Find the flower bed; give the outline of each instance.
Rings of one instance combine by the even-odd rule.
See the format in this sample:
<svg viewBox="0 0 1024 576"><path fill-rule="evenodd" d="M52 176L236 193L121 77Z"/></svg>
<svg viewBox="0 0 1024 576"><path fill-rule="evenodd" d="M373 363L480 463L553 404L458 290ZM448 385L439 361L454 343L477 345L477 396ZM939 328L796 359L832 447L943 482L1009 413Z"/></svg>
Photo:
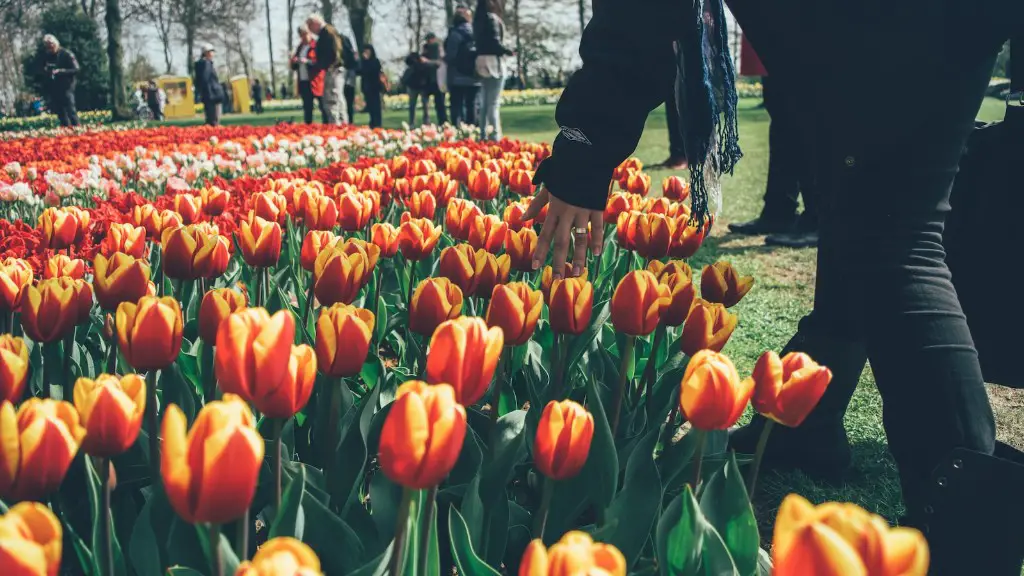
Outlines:
<svg viewBox="0 0 1024 576"><path fill-rule="evenodd" d="M690 227L684 181L667 178L657 199L639 161L629 160L616 172L616 190L606 209L605 249L576 278L531 265L545 211L524 222L533 171L550 148L521 142L448 141L436 135L378 132L360 135L369 149L318 167L282 165L268 171L208 172L154 189L125 174L112 179L104 197L60 196L32 222L0 220L0 422L6 443L0 455L0 573L171 574L502 574L810 574L814 572L925 575L929 558L923 537L847 504L812 505L795 494L782 503L771 555L763 551L750 501L759 456L727 452L726 433L750 402L777 425L797 426L823 392L831 374L805 355L764 355L746 379L723 353L753 282L724 261L694 272L685 261L699 249L710 226ZM134 134L122 147L157 145L174 163L188 141L209 142L211 134L160 129ZM288 127L254 132L216 131L220 142L280 141ZM43 143L21 149L20 165L54 161Z"/></svg>

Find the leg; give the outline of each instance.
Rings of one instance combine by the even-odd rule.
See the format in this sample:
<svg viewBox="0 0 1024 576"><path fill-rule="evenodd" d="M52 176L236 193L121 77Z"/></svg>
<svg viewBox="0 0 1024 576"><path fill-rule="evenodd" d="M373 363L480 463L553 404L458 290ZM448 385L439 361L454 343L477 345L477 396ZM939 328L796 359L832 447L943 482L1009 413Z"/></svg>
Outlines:
<svg viewBox="0 0 1024 576"><path fill-rule="evenodd" d="M503 78L488 78L483 81L482 92L482 134L487 138L497 140L501 139L500 111L500 101L503 82Z"/></svg>
<svg viewBox="0 0 1024 576"><path fill-rule="evenodd" d="M446 112L445 101L445 93L435 86L433 93L434 99L435 112L438 124L441 125L445 124L448 120L448 116Z"/></svg>
<svg viewBox="0 0 1024 576"><path fill-rule="evenodd" d="M423 116L423 120L422 124L430 124L430 115L429 111L430 105L430 97L432 93L429 89L422 92Z"/></svg>
<svg viewBox="0 0 1024 576"><path fill-rule="evenodd" d="M450 101L451 113L450 118L453 125L457 127L463 121L464 93L462 87L452 85L449 89L450 91Z"/></svg>
<svg viewBox="0 0 1024 576"><path fill-rule="evenodd" d="M323 124L335 124L339 121L336 115L336 88L335 83L337 79L336 74L332 69L325 72L322 100Z"/></svg>
<svg viewBox="0 0 1024 576"><path fill-rule="evenodd" d="M416 107L418 102L419 92L415 90L408 90L408 123L410 127L415 127Z"/></svg>
<svg viewBox="0 0 1024 576"><path fill-rule="evenodd" d="M73 91L68 91L65 97L65 108L69 123L72 126L79 126L80 124L79 119L77 114L75 96Z"/></svg>
<svg viewBox="0 0 1024 576"><path fill-rule="evenodd" d="M684 136L683 132L676 100L675 89L673 85L669 93L665 103L667 128L669 135L669 146L670 152L669 157L661 166L670 169L681 169L686 167L686 156Z"/></svg>
<svg viewBox="0 0 1024 576"><path fill-rule="evenodd" d="M346 101L347 122L354 122L355 112L354 108L355 98L355 86L346 83L343 90Z"/></svg>
<svg viewBox="0 0 1024 576"><path fill-rule="evenodd" d="M466 88L464 104L465 104L465 123L472 125L478 125L477 112L478 101L481 88L480 86L472 86Z"/></svg>

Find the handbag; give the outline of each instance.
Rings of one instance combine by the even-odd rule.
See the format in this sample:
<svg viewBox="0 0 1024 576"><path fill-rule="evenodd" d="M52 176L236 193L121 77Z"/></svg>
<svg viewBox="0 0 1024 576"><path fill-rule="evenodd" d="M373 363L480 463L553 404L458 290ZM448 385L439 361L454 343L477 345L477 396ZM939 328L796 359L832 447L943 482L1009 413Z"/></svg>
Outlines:
<svg viewBox="0 0 1024 576"><path fill-rule="evenodd" d="M947 254L947 263L977 349L985 382L1024 389L1024 373L1019 364L1024 323L1024 300L1012 279L1018 273L1020 262L1021 218L1024 213L1024 70L1024 33L1014 34L1011 46L1016 46L1016 58L1011 54L1011 86L1004 120L997 122L978 125L969 137L951 193L951 207L943 239Z"/></svg>

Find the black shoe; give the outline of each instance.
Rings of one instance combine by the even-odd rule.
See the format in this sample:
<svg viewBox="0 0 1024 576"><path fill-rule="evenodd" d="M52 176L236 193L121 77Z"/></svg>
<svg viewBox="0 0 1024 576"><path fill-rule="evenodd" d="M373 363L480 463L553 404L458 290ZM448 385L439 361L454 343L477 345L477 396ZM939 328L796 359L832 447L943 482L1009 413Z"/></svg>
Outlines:
<svg viewBox="0 0 1024 576"><path fill-rule="evenodd" d="M793 228L795 218L769 218L762 216L747 222L735 223L731 223L727 226L731 232L748 235L758 235L788 232Z"/></svg>
<svg viewBox="0 0 1024 576"><path fill-rule="evenodd" d="M852 458L850 446L841 422L831 426L815 428L812 432L801 427L795 429L776 424L771 431L761 464L761 473L770 470L786 471L800 470L811 479L833 485L842 485L850 468ZM729 448L741 454L754 454L762 431L768 420L757 414L748 425L729 430Z"/></svg>
<svg viewBox="0 0 1024 576"><path fill-rule="evenodd" d="M817 247L819 238L817 231L792 231L794 232L777 233L766 236L765 240L765 244L769 246L777 246L793 248L800 248Z"/></svg>

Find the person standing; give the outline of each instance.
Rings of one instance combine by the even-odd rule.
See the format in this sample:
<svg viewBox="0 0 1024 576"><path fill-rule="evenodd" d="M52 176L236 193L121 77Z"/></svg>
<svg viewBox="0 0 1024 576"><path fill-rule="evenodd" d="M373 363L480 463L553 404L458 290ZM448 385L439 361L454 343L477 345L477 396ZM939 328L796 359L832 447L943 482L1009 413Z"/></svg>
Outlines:
<svg viewBox="0 0 1024 576"><path fill-rule="evenodd" d="M475 65L477 74L482 80L481 133L483 138L488 139L500 140L502 136L500 116L500 104L505 75L502 57L511 55L515 52L504 45L505 25L503 19L503 3L499 0L478 0L473 26L473 32L476 40L477 54Z"/></svg>
<svg viewBox="0 0 1024 576"><path fill-rule="evenodd" d="M296 71L298 76L298 92L303 104L303 116L305 124L311 124L313 120L314 100L318 100L321 111L325 117L322 95L324 71L313 72L310 62L316 59L315 41L308 27L304 24L298 27L300 43L291 59L292 69ZM325 118L323 123L327 123Z"/></svg>
<svg viewBox="0 0 1024 576"><path fill-rule="evenodd" d="M381 64L372 45L368 44L363 48L360 69L361 88L365 101L365 108L370 117L368 125L372 128L379 128L382 124L382 98L387 89L386 82Z"/></svg>
<svg viewBox="0 0 1024 576"><path fill-rule="evenodd" d="M317 48L315 60L307 60L306 64L310 64L313 74L324 71L324 86L322 100L325 124L344 124L348 122L346 100L344 92L345 76L345 70L342 59L342 40L336 29L331 25L326 23L323 17L315 13L308 18L306 23L311 33L317 35L316 44Z"/></svg>
<svg viewBox="0 0 1024 576"><path fill-rule="evenodd" d="M409 118L408 123L410 127L415 127L416 108L421 95L423 99L423 123L429 123L429 98L427 78L428 69L423 57L419 52L412 52L405 58L406 69L403 73L402 83L408 94L408 110Z"/></svg>
<svg viewBox="0 0 1024 576"><path fill-rule="evenodd" d="M355 114L355 103L356 85L359 74L359 68L360 60L354 45L348 36L341 34L340 36L342 43L342 62L345 68L345 79L343 92L345 97L349 121L353 121Z"/></svg>
<svg viewBox="0 0 1024 576"><path fill-rule="evenodd" d="M263 114L263 101L264 93L263 86L257 77L254 82L251 92L253 97L254 109L257 114Z"/></svg>
<svg viewBox="0 0 1024 576"><path fill-rule="evenodd" d="M476 60L477 50L473 30L470 21L473 13L467 8L460 5L453 18L453 24L446 39L444 49L444 60L447 65L451 112L451 122L456 126L463 124L476 125L476 103L480 90L480 83L476 76Z"/></svg>
<svg viewBox="0 0 1024 576"><path fill-rule="evenodd" d="M215 51L211 45L207 44L201 48L201 58L194 63L195 90L204 107L206 124L212 126L219 126L221 113L221 106L225 99L225 91L220 82L213 62Z"/></svg>
<svg viewBox="0 0 1024 576"><path fill-rule="evenodd" d="M446 124L448 117L445 102L445 94L440 85L439 74L443 61L441 40L432 32L426 35L424 44L421 50L427 70L427 88L424 100L433 96L437 122L437 124ZM429 123L429 119L425 120Z"/></svg>
<svg viewBox="0 0 1024 576"><path fill-rule="evenodd" d="M40 72L41 80L49 109L57 116L62 127L79 126L79 120L76 109L75 96L76 77L80 68L77 60L72 52L62 47L55 36L48 34L43 37L41 58L42 68Z"/></svg>
<svg viewBox="0 0 1024 576"><path fill-rule="evenodd" d="M152 113L153 119L157 121L163 120L163 113L166 102L166 96L163 90L159 88L155 81L151 80L148 84L145 91L146 101L147 105Z"/></svg>
<svg viewBox="0 0 1024 576"><path fill-rule="evenodd" d="M683 134L676 94L675 87L671 86L668 90L668 95L665 101L666 120L669 142L669 157L656 167L671 170L685 170L688 166L685 145L685 138Z"/></svg>

